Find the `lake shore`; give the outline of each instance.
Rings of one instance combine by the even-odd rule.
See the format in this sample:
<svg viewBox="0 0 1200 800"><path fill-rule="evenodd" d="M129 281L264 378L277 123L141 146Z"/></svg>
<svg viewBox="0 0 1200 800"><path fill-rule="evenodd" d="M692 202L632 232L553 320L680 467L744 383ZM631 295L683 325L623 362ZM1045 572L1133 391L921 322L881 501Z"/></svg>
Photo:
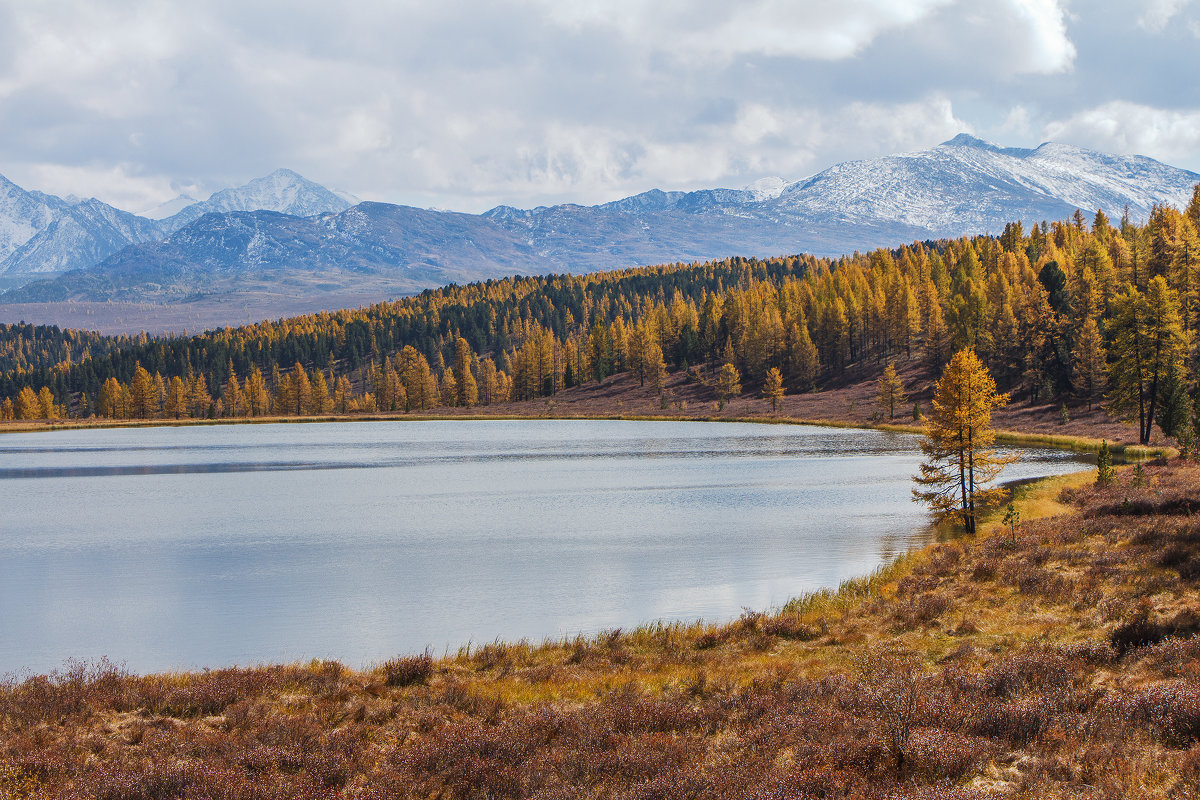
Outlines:
<svg viewBox="0 0 1200 800"><path fill-rule="evenodd" d="M840 797L1061 797L1097 785L1116 796L1177 797L1200 788L1196 691L1200 650L1191 637L1200 630L1200 532L1193 521L1200 468L1176 461L1169 466L1123 468L1111 487L1095 487L1088 472L1017 488L1016 504L1025 519L1011 531L992 518L979 536L930 546L839 589L797 598L775 613L750 612L727 624L662 624L555 643L493 642L442 658L403 656L363 671L330 662L141 676L104 664L79 665L47 678L9 683L0 690L0 787L15 797L202 797L221 787L256 797L420 797L645 796L750 797L747 787L768 787L786 797L798 791L835 791Z"/></svg>
<svg viewBox="0 0 1200 800"><path fill-rule="evenodd" d="M773 411L770 402L749 394L734 398L720 408L710 387L690 373L672 373L661 396L642 386L628 372L611 377L599 384L591 383L561 391L552 397L467 408L443 407L427 412L310 416L270 416L250 418L120 420L90 419L0 423L0 434L84 428L291 423L347 421L473 419L598 419L724 421L842 426L921 433L924 427L911 416L915 404L928 411L933 386L921 364L915 361L902 364L900 371L910 389L905 407L892 419L883 418L875 396L874 381L853 381L854 376L816 392L785 396ZM999 443L1017 446L1041 446L1087 452L1096 451L1105 440L1116 453L1130 459L1176 454L1171 442L1158 435L1146 448L1138 444L1136 425L1111 418L1098 404L1077 403L1068 408L1068 420L1063 422L1060 404L1013 402L993 413Z"/></svg>

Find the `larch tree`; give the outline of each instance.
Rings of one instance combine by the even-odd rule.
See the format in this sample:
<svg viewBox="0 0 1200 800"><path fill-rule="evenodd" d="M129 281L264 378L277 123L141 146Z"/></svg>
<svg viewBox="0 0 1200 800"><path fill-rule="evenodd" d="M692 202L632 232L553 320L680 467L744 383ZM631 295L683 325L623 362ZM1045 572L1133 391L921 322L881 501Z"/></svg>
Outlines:
<svg viewBox="0 0 1200 800"><path fill-rule="evenodd" d="M789 349L787 363L790 379L793 385L802 391L809 391L813 389L819 374L820 366L818 351L811 338L806 322L802 316L789 330Z"/></svg>
<svg viewBox="0 0 1200 800"><path fill-rule="evenodd" d="M906 398L903 382L898 373L893 362L889 362L877 384L877 394L879 405L889 411L889 419L895 419L894 409L897 403L903 403Z"/></svg>
<svg viewBox="0 0 1200 800"><path fill-rule="evenodd" d="M646 377L650 380L652 390L660 394L664 391L667 373L663 351L657 336L651 336L648 340L643 356Z"/></svg>
<svg viewBox="0 0 1200 800"><path fill-rule="evenodd" d="M1177 294L1169 288L1164 277L1160 275L1149 280L1144 294L1131 285L1114 302L1114 317L1111 323L1113 334L1113 360L1111 370L1109 409L1124 419L1138 419L1139 442L1148 444L1160 402L1160 395L1168 376L1182 374L1187 351L1187 337L1184 333Z"/></svg>
<svg viewBox="0 0 1200 800"><path fill-rule="evenodd" d="M42 417L46 419L56 419L66 415L63 412L63 408L57 404L54 395L47 386L43 386L39 391L38 398Z"/></svg>
<svg viewBox="0 0 1200 800"><path fill-rule="evenodd" d="M41 404L37 394L30 387L26 386L18 393L15 409L16 418L22 420L30 420L39 419L42 414Z"/></svg>
<svg viewBox="0 0 1200 800"><path fill-rule="evenodd" d="M188 416L188 389L181 377L173 376L167 384L167 395L164 407L164 416L177 419ZM99 412L103 416L109 416L105 409L112 408L111 400L106 399L106 391L102 389Z"/></svg>
<svg viewBox="0 0 1200 800"><path fill-rule="evenodd" d="M481 404L488 405L498 401L498 381L496 365L492 359L486 358L480 362L478 385L479 400Z"/></svg>
<svg viewBox="0 0 1200 800"><path fill-rule="evenodd" d="M478 402L477 383L472 371L472 353L469 343L461 336L456 338L455 343L454 371L455 381L455 405L462 407L471 407Z"/></svg>
<svg viewBox="0 0 1200 800"><path fill-rule="evenodd" d="M1079 333L1074 352L1073 375L1075 386L1087 399L1090 412L1094 398L1104 391L1107 379L1107 356L1102 336L1095 318L1088 317Z"/></svg>
<svg viewBox="0 0 1200 800"><path fill-rule="evenodd" d="M964 348L953 355L936 387L921 449L925 457L915 481L914 500L927 504L938 521L958 517L967 534L975 534L978 507L995 498L1001 490L988 485L1013 458L998 456L992 448L995 438L991 423L992 410L1007 403L1008 396L997 392L995 381L973 351Z"/></svg>
<svg viewBox="0 0 1200 800"><path fill-rule="evenodd" d="M742 389L740 381L740 375L733 363L725 363L718 374L715 388L719 404L723 408L730 398L741 393Z"/></svg>
<svg viewBox="0 0 1200 800"><path fill-rule="evenodd" d="M134 418L147 419L157 416L159 410L157 390L152 377L149 373L141 364L137 362L130 387L132 406L131 413Z"/></svg>
<svg viewBox="0 0 1200 800"><path fill-rule="evenodd" d="M312 413L313 390L311 381L307 372L300 363L296 362L294 366L292 375L295 394L295 404L293 408L293 413L300 414L308 414Z"/></svg>
<svg viewBox="0 0 1200 800"><path fill-rule="evenodd" d="M225 415L231 417L243 416L246 412L246 405L242 388L234 372L230 371L229 377L222 392L222 402Z"/></svg>
<svg viewBox="0 0 1200 800"><path fill-rule="evenodd" d="M248 413L252 416L264 416L268 411L269 402L263 375L259 367L255 366L246 380L245 391L245 399L248 409Z"/></svg>
<svg viewBox="0 0 1200 800"><path fill-rule="evenodd" d="M99 416L111 419L121 418L120 408L121 402L121 386L115 377L110 377L103 383L98 397L97 410Z"/></svg>
<svg viewBox="0 0 1200 800"><path fill-rule="evenodd" d="M310 402L307 412L313 415L320 415L329 413L332 409L332 403L328 383L323 372L315 369L311 384L311 395ZM394 381L394 391L403 392L403 387L399 385L399 381L392 369L391 374ZM397 397L398 402L403 403L403 397Z"/></svg>
<svg viewBox="0 0 1200 800"><path fill-rule="evenodd" d="M347 376L343 375L337 379L335 386L333 403L334 411L340 414L345 414L349 413L351 400L353 394L351 385Z"/></svg>
<svg viewBox="0 0 1200 800"><path fill-rule="evenodd" d="M764 382L762 392L763 397L771 402L772 414L777 411L778 402L784 395L783 377L778 368L771 367L767 372Z"/></svg>

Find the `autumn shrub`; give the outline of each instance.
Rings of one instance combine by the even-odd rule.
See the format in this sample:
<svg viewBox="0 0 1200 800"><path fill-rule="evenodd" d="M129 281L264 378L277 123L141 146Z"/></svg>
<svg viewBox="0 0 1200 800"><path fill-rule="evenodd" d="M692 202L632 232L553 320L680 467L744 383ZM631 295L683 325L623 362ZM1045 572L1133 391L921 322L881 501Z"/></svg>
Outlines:
<svg viewBox="0 0 1200 800"><path fill-rule="evenodd" d="M902 624L910 626L919 625L927 625L935 621L952 606L952 599L943 592L925 592L895 605L893 612L893 619Z"/></svg>
<svg viewBox="0 0 1200 800"><path fill-rule="evenodd" d="M1200 740L1200 687L1194 681L1174 680L1147 687L1131 695L1112 698L1108 710L1115 713L1124 720L1144 728L1151 735L1172 747L1186 747Z"/></svg>
<svg viewBox="0 0 1200 800"><path fill-rule="evenodd" d="M34 676L21 681L10 680L6 683L0 683L0 721L8 718L21 725L32 725L41 722L61 722L102 709L127 710L131 705L130 680L126 671L105 659L94 661L76 660L68 661L64 668L53 671L47 675Z"/></svg>
<svg viewBox="0 0 1200 800"><path fill-rule="evenodd" d="M435 670L431 654L427 651L421 655L395 658L385 661L381 668L385 684L390 687L401 687L426 683Z"/></svg>
<svg viewBox="0 0 1200 800"><path fill-rule="evenodd" d="M1028 745L1050 726L1056 714L1055 705L1046 697L1024 697L1013 701L998 703L981 703L968 728L970 734L1001 739L1015 745Z"/></svg>
<svg viewBox="0 0 1200 800"><path fill-rule="evenodd" d="M768 636L773 636L785 639L800 641L810 641L817 638L821 635L821 630L813 626L803 623L798 616L787 614L783 614L764 618L759 624L762 633Z"/></svg>
<svg viewBox="0 0 1200 800"><path fill-rule="evenodd" d="M907 746L907 759L909 771L921 780L930 783L939 783L945 781L958 781L981 765L994 748L989 740L956 731L931 728L921 728L913 731L909 738Z"/></svg>
<svg viewBox="0 0 1200 800"><path fill-rule="evenodd" d="M1131 650L1156 644L1166 639L1170 632L1168 628L1144 615L1139 615L1116 627L1111 635L1110 642L1119 655L1123 655Z"/></svg>
<svg viewBox="0 0 1200 800"><path fill-rule="evenodd" d="M1143 662L1147 667L1163 677L1189 677L1200 680L1200 637L1191 637L1184 639L1169 639L1147 648L1140 653Z"/></svg>
<svg viewBox="0 0 1200 800"><path fill-rule="evenodd" d="M181 676L156 676L142 679L139 683L139 706L153 713L176 717L193 717L219 714L226 708L242 700L258 696L281 685L283 676L276 670L228 668Z"/></svg>
<svg viewBox="0 0 1200 800"><path fill-rule="evenodd" d="M988 666L982 677L983 683L989 693L999 698L1010 699L1033 693L1046 695L1064 692L1077 684L1076 676L1082 665L1062 653L1049 650L1028 650L999 660Z"/></svg>

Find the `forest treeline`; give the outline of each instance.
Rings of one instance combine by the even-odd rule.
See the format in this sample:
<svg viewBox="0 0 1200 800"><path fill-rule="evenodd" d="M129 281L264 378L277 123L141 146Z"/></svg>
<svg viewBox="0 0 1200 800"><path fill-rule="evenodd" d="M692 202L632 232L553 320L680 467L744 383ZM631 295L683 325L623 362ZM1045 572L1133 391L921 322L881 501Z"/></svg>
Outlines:
<svg viewBox="0 0 1200 800"><path fill-rule="evenodd" d="M1102 211L1029 227L1012 221L1001 235L914 244L836 259L796 256L766 259L739 258L580 275L517 277L443 288L361 309L308 315L177 338L120 340L48 329L37 338L13 325L0 330L2 414L11 419L53 416L176 417L405 411L530 399L626 371L658 390L667 372L702 364L747 389L760 387L772 369L779 369L788 393L811 391L852 365L909 357L925 359L934 370L964 346L976 352L1002 389L1026 400L1074 397L1107 404L1113 413L1137 421L1144 442L1156 423L1168 435L1178 435L1200 411L1196 328L1200 326L1200 190L1198 185L1186 210L1157 205L1143 225L1124 217L1114 222Z"/></svg>

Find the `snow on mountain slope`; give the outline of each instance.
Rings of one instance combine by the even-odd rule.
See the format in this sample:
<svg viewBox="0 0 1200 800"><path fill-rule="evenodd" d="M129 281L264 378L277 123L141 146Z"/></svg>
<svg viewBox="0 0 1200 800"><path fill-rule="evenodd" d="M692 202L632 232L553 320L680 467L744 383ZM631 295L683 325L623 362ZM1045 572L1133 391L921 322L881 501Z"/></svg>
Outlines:
<svg viewBox="0 0 1200 800"><path fill-rule="evenodd" d="M848 222L896 222L922 227L937 235L958 235L998 230L1008 221L1064 218L1077 208L1090 212L1103 208L1111 216L1119 215L1127 204L1133 217L1145 219L1156 202L1185 207L1200 176L1141 156L1115 156L1050 142L1035 149L1005 148L962 134L930 150L839 164L808 179L788 186L774 204L777 211L805 218L836 218Z"/></svg>
<svg viewBox="0 0 1200 800"><path fill-rule="evenodd" d="M243 186L218 191L207 200L187 206L163 222L172 232L208 213L244 211L272 211L300 217L305 217L328 213L340 213L354 204L342 196L287 169L279 169L266 176L252 180Z"/></svg>
<svg viewBox="0 0 1200 800"><path fill-rule="evenodd" d="M9 256L52 222L56 212L49 202L25 190L0 175L0 272L4 272L2 264Z"/></svg>
<svg viewBox="0 0 1200 800"><path fill-rule="evenodd" d="M56 272L92 265L126 246L159 238L161 233L157 223L125 212L94 199L81 201L65 199L35 191L26 191L0 175L0 274L14 276Z"/></svg>
<svg viewBox="0 0 1200 800"><path fill-rule="evenodd" d="M8 302L54 299L184 299L202 294L230 296L246 291L306 293L381 287L421 288L517 273L584 272L666 262L803 253L830 256L923 240L1002 231L1006 223L1066 219L1078 208L1090 215L1099 207L1115 219L1127 205L1134 220L1144 220L1156 202L1185 207L1200 176L1141 156L1115 156L1050 142L1033 149L1003 147L963 134L928 150L839 164L798 182L766 177L742 189L654 190L596 206L568 204L524 210L502 205L478 216L376 203L355 204L284 169L186 208L162 224L174 232L165 241L130 245L95 266L3 295ZM55 240L56 248L18 245L24 269L63 269L71 262L57 255L74 249L85 262L124 238L134 241L148 232L130 220L95 208L89 222L63 213L58 198L15 193L0 182L0 208L42 203L59 222L27 241ZM8 215L11 242L38 227L15 214Z"/></svg>
<svg viewBox="0 0 1200 800"><path fill-rule="evenodd" d="M50 223L9 255L0 265L0 271L10 274L37 274L61 272L97 263L127 246L156 240L161 237L161 229L155 221L136 216L112 207L93 198L59 209Z"/></svg>

